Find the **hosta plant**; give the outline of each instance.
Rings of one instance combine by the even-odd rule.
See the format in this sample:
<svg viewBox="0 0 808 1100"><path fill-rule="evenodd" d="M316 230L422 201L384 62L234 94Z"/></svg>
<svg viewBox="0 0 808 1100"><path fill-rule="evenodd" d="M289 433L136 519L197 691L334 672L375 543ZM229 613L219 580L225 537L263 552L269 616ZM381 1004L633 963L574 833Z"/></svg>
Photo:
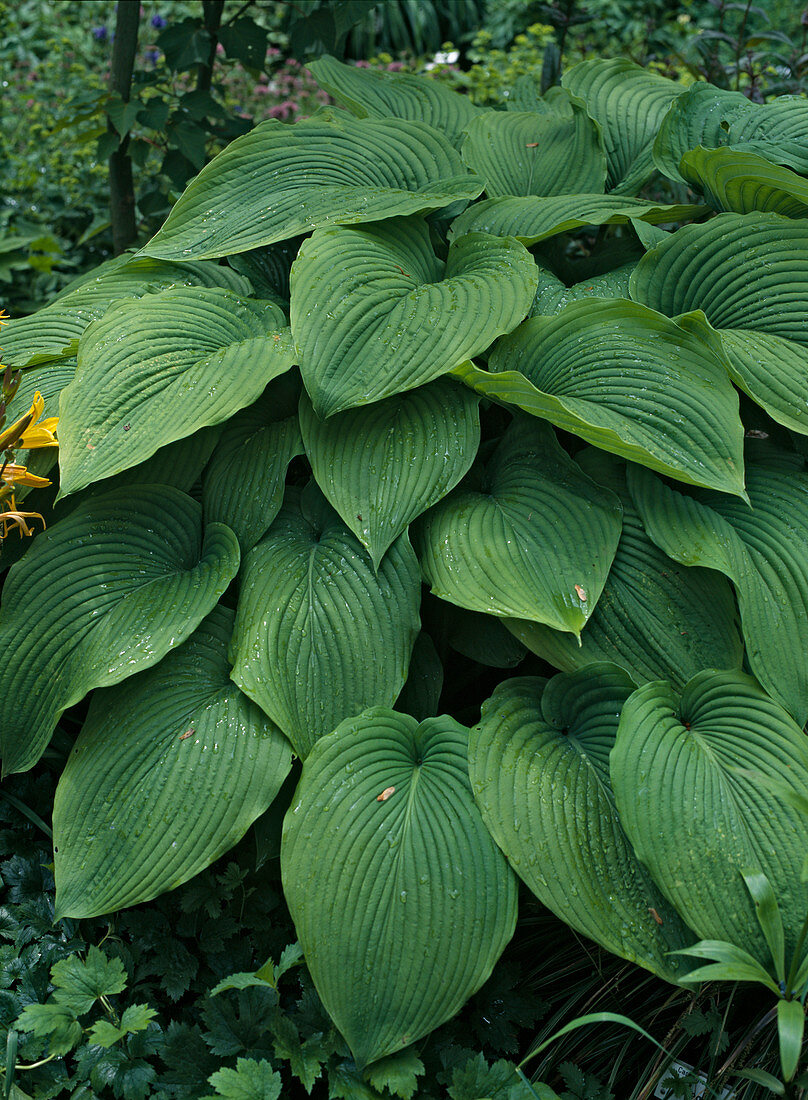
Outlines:
<svg viewBox="0 0 808 1100"><path fill-rule="evenodd" d="M6 332L4 354L59 420L59 489L46 528L7 573L0 619L3 769L34 768L65 711L89 695L89 710L55 795L54 850L58 917L90 917L149 899L184 882L230 848L274 801L293 765L300 779L286 811L280 860L286 898L313 981L361 1070L419 1040L460 1008L487 978L515 929L518 880L578 932L672 983L764 976L785 1020L782 1089L796 1089L806 987L806 820L793 801L808 788L808 325L808 106L787 97L762 107L703 83L686 89L624 61L584 61L544 96L522 79L503 110L485 111L429 80L349 68L327 57L311 67L337 105L291 126L272 120L232 143L191 182L160 230L138 255L113 259ZM727 961L732 972L694 971L693 955ZM476 674L453 683L454 652L472 660Z"/></svg>

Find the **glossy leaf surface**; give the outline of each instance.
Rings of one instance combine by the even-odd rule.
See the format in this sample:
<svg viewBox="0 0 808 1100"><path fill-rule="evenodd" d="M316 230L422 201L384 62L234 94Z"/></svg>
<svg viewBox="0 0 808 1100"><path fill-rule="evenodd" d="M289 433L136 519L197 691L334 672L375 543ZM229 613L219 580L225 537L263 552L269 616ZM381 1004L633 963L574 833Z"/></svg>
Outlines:
<svg viewBox="0 0 808 1100"><path fill-rule="evenodd" d="M200 505L173 487L138 487L123 488L88 500L38 538L20 562L12 568L5 583L0 618L0 642L6 655L0 671L0 695L15 705L3 708L0 736L4 773L27 770L39 759L62 712L94 688L114 684L159 661L170 650L184 641L210 611L239 569L239 550L234 534L222 525L209 526L203 536Z"/></svg>
<svg viewBox="0 0 808 1100"><path fill-rule="evenodd" d="M266 535L246 558L232 647L233 679L287 735L299 756L306 756L318 738L332 732L342 720L375 703L392 706L405 681L412 649L419 629L420 581L418 563L405 534L389 548L377 572L369 555L312 483L305 491L287 490L286 502Z"/></svg>
<svg viewBox="0 0 808 1100"><path fill-rule="evenodd" d="M281 859L285 895L317 990L361 1067L411 1043L453 1015L486 979L513 932L516 916L516 879L488 834L473 799L468 777L467 730L447 716L422 721L376 706L321 739L308 759L284 825Z"/></svg>
<svg viewBox="0 0 808 1100"><path fill-rule="evenodd" d="M89 917L146 901L188 880L233 846L273 800L291 766L291 746L258 707L244 696L230 679L226 653L234 618L231 610L218 606L179 649L169 654L158 666L94 695L88 717L58 785L54 809L54 834L58 916Z"/></svg>
<svg viewBox="0 0 808 1100"><path fill-rule="evenodd" d="M439 379L425 386L365 407L349 410L321 421L304 395L300 407L300 422L307 453L318 483L329 501L370 554L377 567L388 548L412 521L449 492L469 469L476 454L480 438L478 398L452 379Z"/></svg>
<svg viewBox="0 0 808 1100"><path fill-rule="evenodd" d="M607 949L673 982L684 968L665 953L689 944L694 939L637 859L619 821L609 778L609 754L614 744L621 708L636 686L622 670L601 663L572 675L559 675L548 681L526 677L503 681L483 707L481 722L470 732L469 767L473 792L486 824L513 867L539 899L566 922Z"/></svg>
<svg viewBox="0 0 808 1100"><path fill-rule="evenodd" d="M323 417L417 387L446 373L465 359L485 350L499 334L512 330L527 313L536 289L536 268L532 257L519 242L480 234L465 235L450 250L446 264L434 254L427 224L422 218L392 219L362 229L340 228L321 230L304 243L292 270L291 322L304 382L317 414Z"/></svg>
<svg viewBox="0 0 808 1100"><path fill-rule="evenodd" d="M616 549L621 525L621 505L611 492L596 486L562 450L548 425L520 416L509 428L486 465L473 468L468 480L426 514L414 528L413 540L425 576L437 596L470 610L528 618L578 635L597 603Z"/></svg>

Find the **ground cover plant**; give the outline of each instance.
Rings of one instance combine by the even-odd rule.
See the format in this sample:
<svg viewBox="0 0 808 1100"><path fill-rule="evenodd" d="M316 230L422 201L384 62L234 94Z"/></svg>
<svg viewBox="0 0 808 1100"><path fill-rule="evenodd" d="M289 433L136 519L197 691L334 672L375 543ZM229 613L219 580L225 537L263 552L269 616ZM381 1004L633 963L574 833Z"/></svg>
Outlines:
<svg viewBox="0 0 808 1100"><path fill-rule="evenodd" d="M799 1097L808 1083L801 1060L808 972L808 594L808 336L808 108L788 96L763 106L702 81L689 88L623 60L584 61L544 94L532 77L517 81L503 110L487 110L427 78L362 70L325 57L310 67L335 104L293 125L271 119L233 142L194 178L150 242L80 278L49 306L3 329L9 407L58 425L58 467L41 469L45 532L1 544L9 567L0 608L0 747L5 775L37 774L78 714L53 802L54 917L64 928L159 898L203 872L269 814L281 829L279 882L302 957L337 1045L294 1073L304 1089L326 1088L320 1069L344 1041L343 1067L328 1073L329 1096L430 1095L450 1082L424 1074L423 1045L490 980L532 895L570 928L680 993L706 981L759 983L776 1052L764 1065L747 1041L716 1067L712 1087ZM86 1060L150 1031L146 1004L89 1018L124 989L121 969L88 949L80 969L60 965L12 1023L11 1036L34 1035L43 1058L62 1058L89 1032ZM223 1096L277 1097L286 1069L276 1039L208 1078ZM525 1065L451 1084L454 1100L554 1095ZM246 998L276 995L291 936L266 964L230 979ZM6 470L25 471L28 422L5 439ZM452 650L475 662L468 680L452 679ZM566 1096L602 1088L569 1070ZM104 1087L103 1071L71 1085L76 1097Z"/></svg>

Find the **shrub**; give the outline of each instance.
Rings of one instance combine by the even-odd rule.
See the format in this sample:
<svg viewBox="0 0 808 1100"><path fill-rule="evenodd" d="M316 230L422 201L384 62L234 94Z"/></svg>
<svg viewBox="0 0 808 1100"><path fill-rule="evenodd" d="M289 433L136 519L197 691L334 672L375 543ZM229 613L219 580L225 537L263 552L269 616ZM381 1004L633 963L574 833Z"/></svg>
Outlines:
<svg viewBox="0 0 808 1100"><path fill-rule="evenodd" d="M4 335L6 358L59 414L59 498L42 512L51 522L6 576L0 622L3 767L10 774L35 768L67 709L92 696L56 791L53 818L57 919L89 919L152 899L186 882L231 848L272 805L285 812L280 860L284 894L315 990L351 1052L356 1078L371 1096L379 1066L454 1016L488 978L516 927L518 880L572 929L676 987L718 977L762 982L779 1024L781 1087L796 1095L808 973L805 791L808 787L808 494L801 441L808 432L804 273L808 116L799 99L760 105L702 82L687 88L625 61L584 61L541 99L532 80L517 82L504 111L487 111L432 81L347 67L328 57L311 65L321 87L349 111L326 109L292 126L272 119L232 143L193 180L144 250L112 261ZM475 674L452 681L451 650L473 658ZM674 202L640 195L661 172ZM303 763L290 796L292 755ZM721 1072L740 1069L741 1046Z"/></svg>

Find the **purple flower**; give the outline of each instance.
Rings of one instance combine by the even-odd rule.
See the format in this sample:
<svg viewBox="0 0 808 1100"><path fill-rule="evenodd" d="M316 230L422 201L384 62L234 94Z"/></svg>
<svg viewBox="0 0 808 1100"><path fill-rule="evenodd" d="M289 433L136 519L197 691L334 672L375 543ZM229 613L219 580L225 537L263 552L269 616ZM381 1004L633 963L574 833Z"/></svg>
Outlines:
<svg viewBox="0 0 808 1100"><path fill-rule="evenodd" d="M160 57L160 51L154 47L145 51L145 59L154 66L156 66Z"/></svg>
<svg viewBox="0 0 808 1100"><path fill-rule="evenodd" d="M152 27L159 30L164 28L167 24L167 20L160 15L156 14L152 16L150 21Z"/></svg>
<svg viewBox="0 0 808 1100"><path fill-rule="evenodd" d="M108 34L107 28L105 25L101 25L92 29L92 36L98 41L106 41Z"/></svg>

